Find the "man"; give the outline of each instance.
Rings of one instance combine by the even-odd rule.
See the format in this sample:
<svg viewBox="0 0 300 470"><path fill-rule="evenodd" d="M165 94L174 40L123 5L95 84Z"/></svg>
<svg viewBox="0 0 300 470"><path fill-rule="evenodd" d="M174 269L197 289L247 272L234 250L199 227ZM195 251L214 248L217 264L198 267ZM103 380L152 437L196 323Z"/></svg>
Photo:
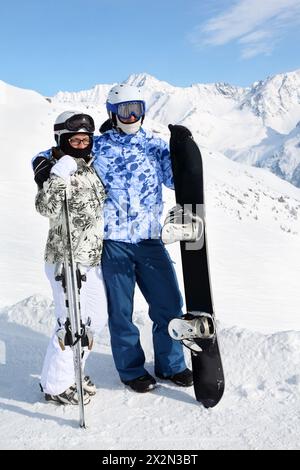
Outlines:
<svg viewBox="0 0 300 470"><path fill-rule="evenodd" d="M155 373L158 378L169 380L180 386L192 386L192 372L186 367L181 344L171 339L168 333L168 324L171 319L182 315L182 300L172 262L161 240L161 227L159 221L162 211L162 184L173 189L173 178L168 145L162 140L141 128L145 115L145 103L141 95L141 89L127 84L121 84L112 88L107 99L107 106L110 122L102 136L94 138L95 161L94 167L105 186L107 195L104 212L105 226L105 237L102 260L102 268L108 295L109 324L113 357L122 382L137 392L146 392L155 388L156 380L144 368L145 356L140 343L139 331L132 321L134 290L137 283L149 306L149 315L153 323L153 337Z"/></svg>

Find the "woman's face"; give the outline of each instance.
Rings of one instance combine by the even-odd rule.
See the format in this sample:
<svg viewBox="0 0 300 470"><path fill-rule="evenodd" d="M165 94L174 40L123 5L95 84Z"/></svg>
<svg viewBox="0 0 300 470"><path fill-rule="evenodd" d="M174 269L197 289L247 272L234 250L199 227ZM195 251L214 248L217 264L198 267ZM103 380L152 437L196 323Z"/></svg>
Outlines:
<svg viewBox="0 0 300 470"><path fill-rule="evenodd" d="M80 133L73 135L69 140L70 145L74 148L78 148L83 149L89 145L91 141L91 139L89 135L84 133Z"/></svg>

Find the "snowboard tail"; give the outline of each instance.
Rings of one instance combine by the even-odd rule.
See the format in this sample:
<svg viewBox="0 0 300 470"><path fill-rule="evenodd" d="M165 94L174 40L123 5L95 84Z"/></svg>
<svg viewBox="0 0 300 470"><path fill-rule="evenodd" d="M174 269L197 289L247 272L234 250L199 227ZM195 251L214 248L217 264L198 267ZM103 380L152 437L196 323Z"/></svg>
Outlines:
<svg viewBox="0 0 300 470"><path fill-rule="evenodd" d="M213 340L199 340L199 345L203 351L199 353L191 352L195 395L197 401L201 402L206 408L210 408L216 406L222 398L224 391L224 386L225 388L222 364L220 358L220 353L217 339Z"/></svg>

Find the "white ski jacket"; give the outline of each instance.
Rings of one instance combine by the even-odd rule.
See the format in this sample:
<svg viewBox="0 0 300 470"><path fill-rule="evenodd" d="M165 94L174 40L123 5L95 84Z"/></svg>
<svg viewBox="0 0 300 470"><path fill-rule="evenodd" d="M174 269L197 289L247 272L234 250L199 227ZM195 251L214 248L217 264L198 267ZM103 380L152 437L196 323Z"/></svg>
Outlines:
<svg viewBox="0 0 300 470"><path fill-rule="evenodd" d="M100 179L91 165L92 158L88 164L84 159L76 159L78 170L71 176L68 189L71 229L71 233L74 250L74 257L75 261L85 266L95 266L100 265L103 242L103 233L104 229L103 218L103 208L105 197L105 191ZM51 173L49 180L44 182L42 189L39 189L35 202L36 208L41 215L49 218L50 225L45 252L45 261L52 264L63 261L63 228L62 209L64 200L64 196L67 185L64 179Z"/></svg>

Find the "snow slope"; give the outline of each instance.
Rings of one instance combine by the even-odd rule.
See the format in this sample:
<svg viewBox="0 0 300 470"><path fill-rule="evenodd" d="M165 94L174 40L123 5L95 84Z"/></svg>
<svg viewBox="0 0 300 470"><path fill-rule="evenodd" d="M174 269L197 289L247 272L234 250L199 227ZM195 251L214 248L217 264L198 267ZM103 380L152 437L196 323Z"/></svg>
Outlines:
<svg viewBox="0 0 300 470"><path fill-rule="evenodd" d="M131 449L184 449L194 449L198 450L219 449L278 450L299 449L299 399L300 385L299 362L300 332L291 331L265 335L237 327L221 328L219 332L222 346L227 382L226 392L220 405L212 410L206 410L194 400L192 389L180 389L165 382L159 382L159 387L153 392L140 396L125 388L119 381L113 365L107 331L96 346L89 360L88 371L95 381L98 392L86 409L87 431L78 428L78 408L43 403L38 387L38 379L44 352L47 345L47 319L51 313L39 298L32 298L7 310L0 317L0 370L1 378L0 401L0 449ZM144 312L136 311L135 315L141 332L149 371L153 372L153 358L150 340L150 327ZM39 314L40 320L35 316L34 329L31 314L31 309Z"/></svg>
<svg viewBox="0 0 300 470"><path fill-rule="evenodd" d="M1 227L0 250L0 449L299 449L300 415L299 399L300 385L299 367L300 325L299 313L300 241L300 190L266 171L237 163L204 146L200 136L196 136L203 153L206 182L207 217L213 290L226 376L226 393L220 405L213 410L205 410L195 402L192 389L182 390L163 381L153 393L140 396L129 391L119 382L111 356L108 331L99 339L89 361L88 370L99 390L87 410L88 431L77 430L77 409L62 407L44 403L38 384L43 358L53 323L53 308L50 298L50 292L43 273L43 252L47 231L47 221L34 212L35 187L32 181L30 158L39 150L52 146L51 130L55 116L64 109L90 110L99 126L105 117L105 112L72 98L73 102L48 100L33 92L14 88L0 82L1 98L0 118L5 125L6 142L3 148L0 181L0 213ZM151 341L151 323L147 316L147 306L137 290L135 305L135 320L140 329L149 371L153 373L153 357ZM147 119L146 125L167 140L166 126L159 121ZM174 245L169 248L182 287L179 248ZM173 192L165 190L166 209L174 204Z"/></svg>

